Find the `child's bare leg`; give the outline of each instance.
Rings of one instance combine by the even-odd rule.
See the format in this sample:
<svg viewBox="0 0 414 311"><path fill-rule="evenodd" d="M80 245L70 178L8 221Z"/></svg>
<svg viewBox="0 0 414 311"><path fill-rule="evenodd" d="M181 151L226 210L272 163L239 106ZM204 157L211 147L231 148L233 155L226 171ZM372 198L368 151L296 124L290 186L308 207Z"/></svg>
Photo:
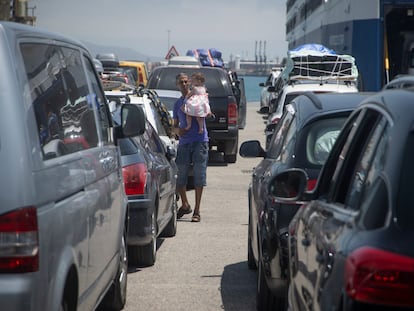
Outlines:
<svg viewBox="0 0 414 311"><path fill-rule="evenodd" d="M199 127L199 131L198 131L200 134L203 133L204 129L203 123L204 119L203 117L197 117L197 122Z"/></svg>
<svg viewBox="0 0 414 311"><path fill-rule="evenodd" d="M192 118L193 117L187 114L186 115L186 121L187 125L185 129L188 130L191 128Z"/></svg>

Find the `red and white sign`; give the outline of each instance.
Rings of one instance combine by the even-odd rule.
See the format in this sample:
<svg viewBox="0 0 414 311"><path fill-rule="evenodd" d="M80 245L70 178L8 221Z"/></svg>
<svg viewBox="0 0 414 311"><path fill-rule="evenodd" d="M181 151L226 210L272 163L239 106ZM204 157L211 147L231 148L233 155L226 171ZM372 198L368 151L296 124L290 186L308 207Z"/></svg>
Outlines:
<svg viewBox="0 0 414 311"><path fill-rule="evenodd" d="M171 47L167 53L165 57L166 60L167 58L167 60L174 56L179 56L179 53L178 52L174 46L171 46Z"/></svg>

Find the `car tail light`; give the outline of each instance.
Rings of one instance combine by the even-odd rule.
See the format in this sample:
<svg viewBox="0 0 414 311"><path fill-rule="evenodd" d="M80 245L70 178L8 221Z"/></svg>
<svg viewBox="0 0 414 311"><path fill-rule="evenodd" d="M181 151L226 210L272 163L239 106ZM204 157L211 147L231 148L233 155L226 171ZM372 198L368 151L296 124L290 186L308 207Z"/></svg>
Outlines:
<svg viewBox="0 0 414 311"><path fill-rule="evenodd" d="M139 84L144 84L144 79L143 74L140 68L139 73Z"/></svg>
<svg viewBox="0 0 414 311"><path fill-rule="evenodd" d="M280 117L273 117L270 121L271 124L276 124L280 121Z"/></svg>
<svg viewBox="0 0 414 311"><path fill-rule="evenodd" d="M314 189L316 185L317 181L317 179L309 179L307 182L307 190L310 191Z"/></svg>
<svg viewBox="0 0 414 311"><path fill-rule="evenodd" d="M135 195L144 194L147 178L147 166L143 163L136 163L131 165L123 167L122 169L124 182L124 186L126 195Z"/></svg>
<svg viewBox="0 0 414 311"><path fill-rule="evenodd" d="M38 226L36 209L33 207L27 207L7 213L7 214L0 215L0 273L20 273L33 272L39 270Z"/></svg>
<svg viewBox="0 0 414 311"><path fill-rule="evenodd" d="M238 120L237 104L232 102L228 104L228 123L231 124L237 124Z"/></svg>
<svg viewBox="0 0 414 311"><path fill-rule="evenodd" d="M360 302L381 305L410 307L414 307L414 259L399 254L368 247L363 247L356 250L349 255L346 261L345 268L345 286L347 294L353 299Z"/></svg>

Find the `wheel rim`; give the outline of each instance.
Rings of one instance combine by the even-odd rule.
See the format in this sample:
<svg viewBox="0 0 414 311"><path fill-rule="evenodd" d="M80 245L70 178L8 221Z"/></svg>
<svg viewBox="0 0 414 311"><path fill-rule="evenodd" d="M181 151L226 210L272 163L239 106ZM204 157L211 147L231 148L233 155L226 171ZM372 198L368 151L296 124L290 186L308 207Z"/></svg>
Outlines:
<svg viewBox="0 0 414 311"><path fill-rule="evenodd" d="M152 234L152 247L153 257L154 259L156 255L156 251L157 227L155 213L153 213L152 216L152 230L151 228Z"/></svg>
<svg viewBox="0 0 414 311"><path fill-rule="evenodd" d="M120 253L120 272L118 281L120 285L120 292L122 299L122 301L126 302L127 284L128 263L127 253L126 248L125 238L123 235L121 244L122 242Z"/></svg>

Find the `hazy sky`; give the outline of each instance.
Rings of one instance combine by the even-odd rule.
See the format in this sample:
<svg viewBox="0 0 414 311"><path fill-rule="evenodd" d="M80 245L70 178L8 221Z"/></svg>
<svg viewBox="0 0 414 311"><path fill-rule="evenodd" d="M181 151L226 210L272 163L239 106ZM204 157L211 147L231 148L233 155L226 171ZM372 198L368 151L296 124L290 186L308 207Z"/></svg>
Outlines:
<svg viewBox="0 0 414 311"><path fill-rule="evenodd" d="M148 56L163 57L167 54L168 47L174 45L181 56L189 49L202 48L216 48L222 51L224 60L228 60L238 54L243 58L254 59L257 41L257 52L262 41L262 55L265 49L268 60L286 57L287 45L285 38L285 22L286 0L211 0L207 1L195 0L40 0L29 0L29 8L35 6L34 14L37 18L36 26L74 37L79 40L101 45L128 47ZM263 47L266 40L266 49Z"/></svg>

